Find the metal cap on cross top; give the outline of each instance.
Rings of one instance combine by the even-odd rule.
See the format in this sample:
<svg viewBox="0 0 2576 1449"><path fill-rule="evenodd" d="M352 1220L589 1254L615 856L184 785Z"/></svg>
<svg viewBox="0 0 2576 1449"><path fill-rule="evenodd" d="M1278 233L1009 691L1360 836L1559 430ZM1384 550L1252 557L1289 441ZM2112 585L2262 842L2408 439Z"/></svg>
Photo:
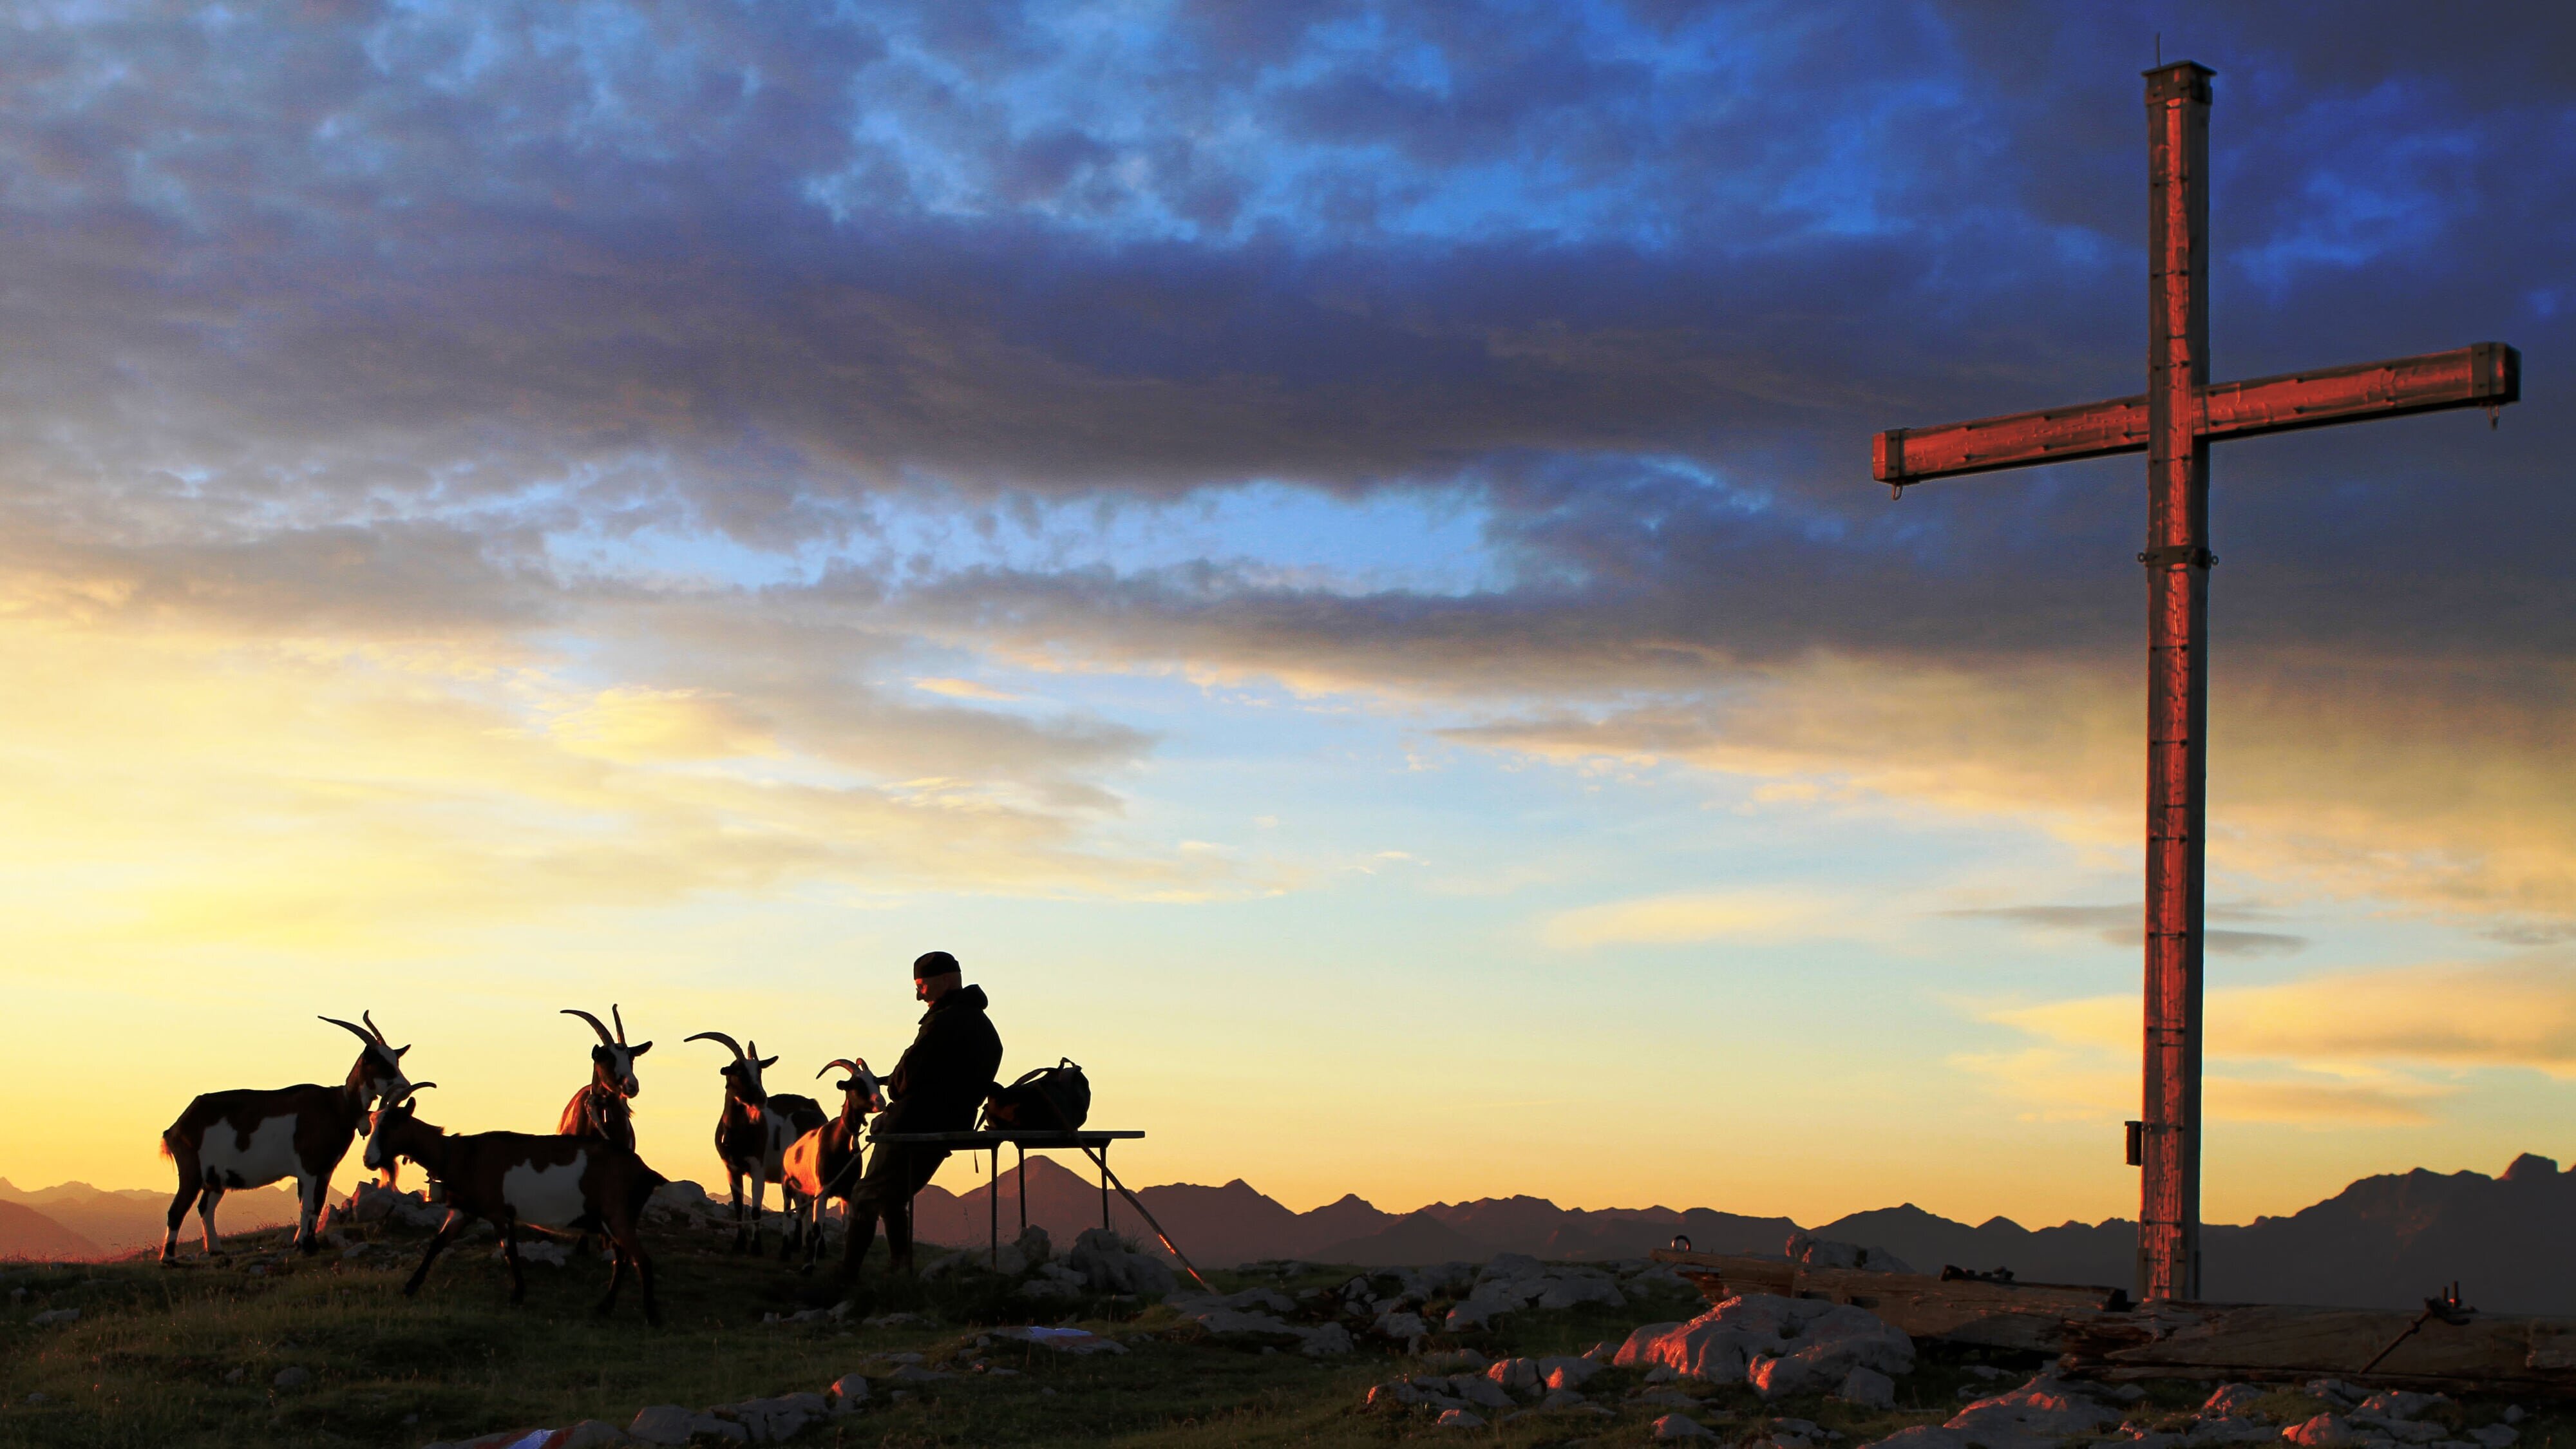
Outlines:
<svg viewBox="0 0 2576 1449"><path fill-rule="evenodd" d="M2207 585L2212 564L2207 519L2209 449L2215 441L2469 406L2493 409L2520 400L2520 358L2514 348L2490 341L2445 352L2219 384L2207 379L2207 121L2214 71L2187 60L2145 71L2149 142L2149 387L2144 394L1927 428L1888 430L1873 438L1873 473L1894 492L1931 479L2131 452L2148 454L2149 525L2145 551L2149 622L2143 1112L2128 1128L2131 1161L2142 1168L2137 1287L2141 1299L2195 1300L2200 1294L2200 1156L2207 711Z"/></svg>

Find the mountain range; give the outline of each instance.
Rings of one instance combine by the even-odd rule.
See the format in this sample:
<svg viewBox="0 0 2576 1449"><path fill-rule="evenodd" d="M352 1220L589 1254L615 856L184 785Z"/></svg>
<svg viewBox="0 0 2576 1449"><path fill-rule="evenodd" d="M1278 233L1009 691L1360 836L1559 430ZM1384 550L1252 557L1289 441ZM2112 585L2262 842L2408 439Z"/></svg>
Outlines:
<svg viewBox="0 0 2576 1449"><path fill-rule="evenodd" d="M1507 1251L1558 1261L1640 1257L1683 1236L1699 1251L1778 1255L1795 1232L1883 1249L1920 1271L2011 1269L2021 1281L2124 1285L2132 1280L2136 1225L2122 1219L2030 1229L2000 1216L1971 1227L1908 1204L1854 1214L1808 1229L1785 1217L1750 1217L1703 1208L1567 1209L1536 1197L1488 1198L1391 1214L1352 1194L1301 1214L1238 1179L1219 1186L1171 1184L1142 1188L1136 1196L1185 1255L1203 1269L1277 1257L1378 1267L1488 1258ZM2412 1308L2456 1280L2470 1304L2493 1311L2576 1314L2576 1173L2526 1153L2499 1174L2412 1172L2362 1178L2328 1200L2287 1216L2204 1228L2204 1291L2211 1300ZM103 1257L159 1243L168 1195L154 1190L103 1190L79 1183L26 1192L0 1179L0 1258ZM981 1244L997 1216L1005 1239L1016 1235L1022 1215L1015 1177L1004 1174L998 1203L987 1185L961 1193L933 1184L916 1199L916 1234L928 1244ZM1104 1219L1098 1184L1042 1155L1028 1162L1026 1216L1062 1245ZM219 1224L227 1232L294 1221L293 1193L283 1188L228 1194ZM1155 1233L1132 1205L1111 1195L1107 1222L1123 1236L1151 1243ZM945 1169L955 1177L971 1160L961 1156Z"/></svg>
<svg viewBox="0 0 2576 1449"><path fill-rule="evenodd" d="M2204 1293L2209 1299L2412 1309L2456 1280L2472 1305L2499 1312L2576 1314L2576 1175L2547 1158L2525 1154L2498 1175L2418 1171L2361 1178L2330 1199L2287 1216L2203 1228ZM1750 1217L1703 1208L1567 1209L1534 1197L1489 1198L1390 1214L1353 1195L1299 1214L1238 1179L1219 1187L1179 1184L1142 1188L1136 1195L1188 1258L1203 1268L1273 1257L1377 1267L1485 1258L1508 1250L1554 1261L1638 1257L1681 1236L1701 1251L1778 1255L1801 1225L1783 1217ZM1971 1227L1908 1204L1849 1215L1806 1230L1818 1237L1885 1249L1920 1271L2009 1268L2023 1281L2127 1286L2132 1281L2137 1229L2125 1218L2031 1229L2000 1216ZM1103 1220L1099 1188L1070 1170L1042 1157L1029 1163L1027 1216L1060 1243ZM927 1242L984 1242L994 1205L985 1186L960 1194L933 1184L916 1201L916 1233ZM1150 1242L1154 1234L1128 1202L1112 1196L1108 1221L1122 1235ZM1020 1210L1013 1177L1004 1174L998 1207L1005 1239L1016 1233Z"/></svg>
<svg viewBox="0 0 2576 1449"><path fill-rule="evenodd" d="M172 1193L169 1189L102 1189L77 1181L37 1190L22 1190L0 1177L0 1258L95 1258L161 1243ZM218 1210L218 1232L227 1233L296 1222L297 1202L290 1184L270 1188L227 1192ZM192 1212L182 1236L192 1239L198 1229ZM46 1230L67 1235L78 1248L65 1247Z"/></svg>

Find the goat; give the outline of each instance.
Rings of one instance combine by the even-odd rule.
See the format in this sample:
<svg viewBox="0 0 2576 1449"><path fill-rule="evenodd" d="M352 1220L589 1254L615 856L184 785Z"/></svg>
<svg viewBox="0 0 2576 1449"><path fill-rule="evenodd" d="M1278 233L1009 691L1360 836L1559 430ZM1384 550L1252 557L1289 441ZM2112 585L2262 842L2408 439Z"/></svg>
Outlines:
<svg viewBox="0 0 2576 1449"><path fill-rule="evenodd" d="M315 1252L317 1228L332 1176L373 1103L410 1089L399 1060L411 1047L393 1048L365 1012L366 1028L335 1018L319 1017L358 1036L364 1046L341 1087L306 1084L270 1090L245 1089L199 1094L161 1136L161 1154L174 1162L179 1176L158 1261L174 1263L179 1228L192 1201L197 1204L207 1257L221 1252L213 1224L216 1206L226 1191L262 1187L292 1175L298 1185L299 1217L293 1245L305 1253Z"/></svg>
<svg viewBox="0 0 2576 1449"><path fill-rule="evenodd" d="M724 1033L702 1032L686 1039L715 1041L732 1051L734 1060L721 1069L727 1092L713 1139L720 1159L727 1169L737 1230L733 1251L759 1253L764 1183L779 1183L788 1226L782 1237L782 1261L802 1239L799 1193L782 1179L785 1150L804 1134L828 1120L815 1099L795 1094L766 1095L761 1070L779 1059L758 1057L755 1040L749 1052ZM742 1186L746 1176L752 1184L751 1216L746 1230L743 1214Z"/></svg>
<svg viewBox="0 0 2576 1449"><path fill-rule="evenodd" d="M823 1216L829 1198L838 1197L846 1201L859 1176L866 1116L884 1107L880 1083L862 1059L836 1059L817 1072L817 1078L837 1067L848 1069L851 1076L835 1084L844 1095L840 1117L803 1134L787 1149L782 1166L783 1185L803 1196L806 1203L806 1261L808 1268L824 1253Z"/></svg>
<svg viewBox="0 0 2576 1449"><path fill-rule="evenodd" d="M565 1009L560 1013L580 1017L593 1027L601 1041L591 1051L593 1078L566 1104L557 1129L558 1135L596 1137L631 1151L637 1146L629 1101L641 1092L632 1060L650 1050L651 1041L629 1047L617 1005L612 1004L612 1017L616 1022L615 1036L595 1015L575 1009Z"/></svg>
<svg viewBox="0 0 2576 1449"><path fill-rule="evenodd" d="M603 1316L612 1309L630 1262L641 1282L647 1323L660 1326L652 1263L640 1242L640 1215L656 1189L667 1181L630 1150L596 1138L500 1132L452 1135L417 1118L412 1097L435 1083L423 1082L408 1089L376 1112L364 1160L372 1168L390 1166L397 1157L410 1159L444 1185L448 1212L401 1292L415 1296L437 1256L472 1218L490 1222L500 1234L512 1281L509 1303L522 1303L526 1291L516 1232L521 1222L603 1233L613 1248L609 1288L594 1310Z"/></svg>

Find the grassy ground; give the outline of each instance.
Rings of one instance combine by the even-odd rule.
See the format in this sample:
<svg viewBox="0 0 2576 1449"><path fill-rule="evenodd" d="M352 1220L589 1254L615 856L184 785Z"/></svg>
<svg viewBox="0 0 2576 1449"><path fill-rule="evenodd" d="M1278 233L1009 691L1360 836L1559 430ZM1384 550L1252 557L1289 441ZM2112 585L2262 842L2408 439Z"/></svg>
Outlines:
<svg viewBox="0 0 2576 1449"><path fill-rule="evenodd" d="M976 1326L1029 1320L993 1279L861 1279L847 1324L789 1325L761 1321L837 1295L771 1262L733 1256L713 1231L672 1229L655 1237L665 1327L648 1330L632 1283L612 1318L590 1314L607 1272L596 1260L530 1268L527 1303L506 1305L506 1275L483 1231L444 1256L417 1300L399 1296L421 1234L378 1226L373 1252L289 1260L273 1234L241 1234L227 1263L163 1269L146 1262L0 1270L0 1446L416 1445L512 1428L599 1418L623 1426L645 1404L709 1405L823 1386L844 1372L882 1373L886 1353L911 1352L965 1369L974 1359L1018 1374L964 1372L889 1404L881 1394L864 1414L808 1428L799 1444L913 1446L1091 1442L1159 1446L1455 1442L1426 1417L1362 1409L1367 1387L1419 1366L1379 1348L1323 1360L1216 1343L1166 1310L1097 1300L1049 1316L1118 1332L1132 1352L1070 1359L1005 1341L976 1349ZM1741 1386L1705 1395L1698 1414L1736 1442L1757 1437L1772 1413L1810 1418L1858 1443L1951 1414L1981 1361L2019 1376L2038 1359L1931 1347L1893 1414L1810 1398L1765 1409ZM1678 1293L1668 1302L1511 1315L1500 1331L1439 1341L1495 1354L1577 1352L1642 1322L1692 1316L1702 1305ZM1660 1408L1622 1408L1616 1416L1531 1415L1473 1438L1512 1446L1645 1443ZM2138 1416L2177 1415L2196 1405L2207 1386L2160 1385ZM2528 1421L2522 1449L2576 1449L2565 1420ZM1609 1370L1586 1386L1594 1400L1617 1407L1636 1375ZM935 1324L869 1330L857 1318L897 1310L928 1313ZM80 1307L76 1323L33 1328L36 1312ZM1292 1290L1338 1282L1350 1271L1322 1269L1286 1285ZM277 1374L303 1368L310 1381L279 1389ZM2490 1420L2501 1405L2469 1405L2473 1423ZM1220 1289L1253 1281L1221 1273Z"/></svg>

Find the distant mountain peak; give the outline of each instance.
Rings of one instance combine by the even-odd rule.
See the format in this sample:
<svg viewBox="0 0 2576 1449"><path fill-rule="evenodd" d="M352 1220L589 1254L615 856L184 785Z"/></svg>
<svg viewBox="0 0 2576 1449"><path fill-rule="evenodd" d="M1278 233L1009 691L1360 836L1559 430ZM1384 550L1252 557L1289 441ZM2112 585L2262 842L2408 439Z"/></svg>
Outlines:
<svg viewBox="0 0 2576 1449"><path fill-rule="evenodd" d="M2504 1170L2499 1180L2509 1182L2518 1182L2554 1178L2559 1175L2559 1167L2554 1159L2527 1152L2516 1157Z"/></svg>

